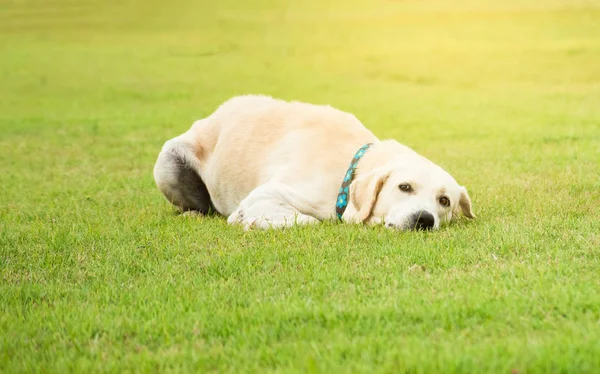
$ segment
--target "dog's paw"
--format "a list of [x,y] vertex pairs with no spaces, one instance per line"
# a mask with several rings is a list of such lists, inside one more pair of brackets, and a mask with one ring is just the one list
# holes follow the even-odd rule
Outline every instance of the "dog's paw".
[[186,211],[181,214],[182,217],[200,217],[204,215],[203,213],[197,210],[188,210],[190,211]]
[[228,223],[234,225],[239,224],[247,231],[251,229],[258,229],[262,230],[277,229],[299,225],[314,223],[318,223],[320,221],[313,217],[301,214],[285,214],[283,213],[255,215],[250,214],[248,215],[243,212],[236,212],[228,217]]
[[252,204],[247,200],[242,201],[236,210],[229,216],[227,220],[228,224],[233,225],[239,225],[243,226],[244,230],[248,230],[254,228],[268,228],[265,224],[264,220],[260,220],[259,216],[257,215],[258,211],[256,204]]
[[233,225],[241,225],[245,231],[252,229],[262,229],[264,230],[272,228],[281,227],[281,222],[273,222],[265,217],[259,217],[251,215],[246,215],[242,210],[237,210],[228,217],[228,224]]
[[227,223],[231,225],[240,224],[242,223],[243,214],[240,207],[239,207],[228,217],[227,222]]

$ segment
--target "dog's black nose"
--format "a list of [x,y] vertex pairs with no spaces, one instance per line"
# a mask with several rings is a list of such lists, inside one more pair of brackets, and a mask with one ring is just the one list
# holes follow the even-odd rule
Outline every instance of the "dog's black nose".
[[430,213],[426,211],[418,211],[412,215],[411,220],[411,228],[415,230],[429,230],[433,228],[435,223],[434,216]]

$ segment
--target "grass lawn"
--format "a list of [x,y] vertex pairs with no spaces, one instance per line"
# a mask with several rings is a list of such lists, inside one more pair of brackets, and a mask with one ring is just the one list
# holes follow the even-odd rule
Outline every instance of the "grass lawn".
[[[594,373],[600,368],[600,4],[599,0],[406,0],[202,1],[0,0],[0,372],[283,372]],[[329,104],[353,113],[381,138],[395,137],[445,168],[470,190],[477,220],[460,220],[433,233],[409,233],[331,223],[282,231],[246,232],[218,217],[178,217],[154,185],[151,171],[161,145],[233,95],[258,92],[282,98]]]

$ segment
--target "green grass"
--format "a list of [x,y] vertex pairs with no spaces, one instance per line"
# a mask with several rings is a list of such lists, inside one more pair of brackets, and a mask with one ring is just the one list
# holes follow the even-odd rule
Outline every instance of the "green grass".
[[[0,0],[0,372],[176,371],[201,372],[336,372],[593,373],[600,365],[600,2],[591,0],[429,1],[337,0],[151,1]],[[469,188],[478,220],[462,220],[433,233],[402,233],[330,223],[275,232],[244,232],[218,217],[192,218],[177,216],[153,184],[152,168],[162,142],[182,132],[229,97],[244,93],[263,93],[282,98],[330,104],[354,113],[381,138],[394,137],[438,163]]]

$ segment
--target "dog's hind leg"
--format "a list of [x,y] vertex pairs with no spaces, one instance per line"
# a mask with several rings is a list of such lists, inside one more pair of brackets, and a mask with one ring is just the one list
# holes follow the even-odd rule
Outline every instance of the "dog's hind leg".
[[210,196],[206,187],[200,175],[200,164],[192,146],[180,137],[177,137],[166,142],[159,155],[154,168],[154,179],[159,189],[170,202],[184,212],[189,211],[196,211],[202,214],[207,214],[212,207]]

